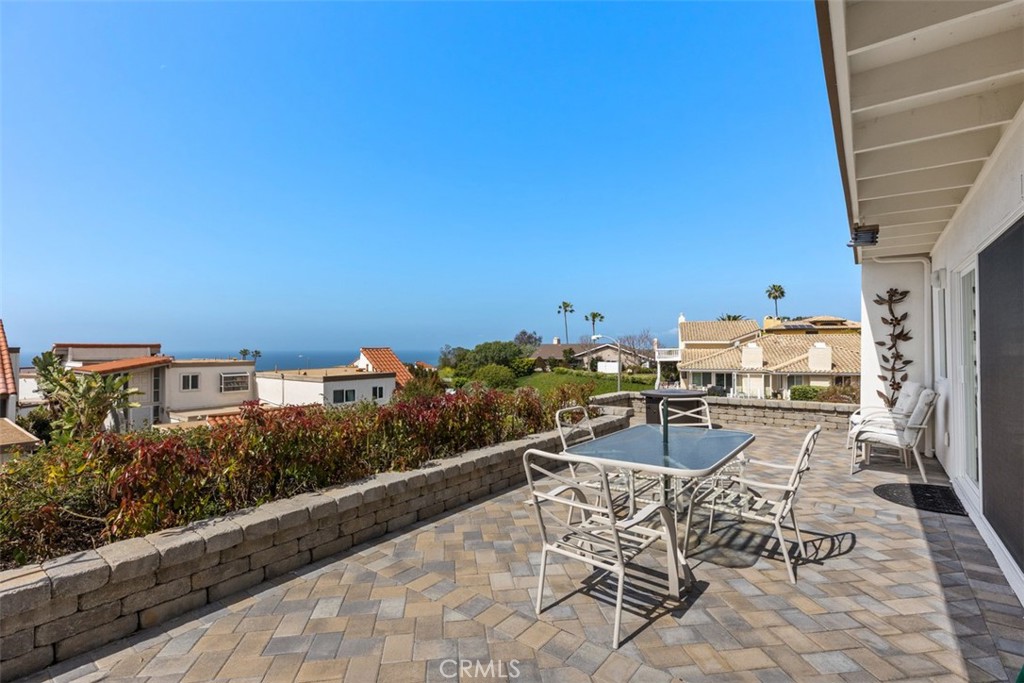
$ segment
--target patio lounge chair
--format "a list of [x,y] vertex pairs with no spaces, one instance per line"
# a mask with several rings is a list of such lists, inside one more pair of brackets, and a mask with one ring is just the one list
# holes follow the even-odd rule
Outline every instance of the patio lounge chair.
[[[720,479],[711,486],[696,493],[688,510],[683,542],[683,547],[687,549],[693,511],[696,507],[709,511],[709,534],[713,529],[715,512],[734,514],[742,520],[750,520],[774,525],[791,584],[796,584],[796,579],[782,526],[786,516],[790,518],[796,535],[798,555],[805,555],[805,550],[794,512],[794,504],[803,475],[810,468],[810,458],[821,429],[820,424],[806,435],[795,462],[792,466],[772,463],[750,458],[746,458],[744,474]],[[751,465],[755,470],[760,467],[790,472],[785,483],[766,482],[749,477]]]
[[[674,514],[663,504],[651,503],[624,519],[617,518],[607,474],[605,468],[585,457],[568,454],[557,454],[531,449],[524,454],[524,463],[533,505],[536,510],[542,538],[542,547],[536,608],[537,614],[541,614],[546,567],[549,554],[554,553],[577,560],[615,576],[618,580],[614,623],[613,648],[618,648],[623,597],[627,565],[631,564],[643,550],[660,540],[667,547],[668,589],[672,597],[678,599],[680,594],[679,569],[685,562],[678,548]],[[601,483],[598,490],[589,487],[589,483],[595,481]],[[559,463],[569,465],[564,469],[554,472]],[[660,528],[647,525],[652,522],[660,522]]]
[[879,406],[869,406],[860,408],[850,415],[846,447],[850,448],[853,443],[853,433],[865,422],[876,422],[887,428],[902,428],[913,411],[920,395],[924,388],[921,384],[911,381],[903,382],[898,399],[891,409]]
[[[925,483],[927,479],[919,447],[922,438],[926,430],[938,395],[928,388],[921,392],[916,405],[902,427],[890,427],[883,423],[869,420],[858,427],[852,436],[856,447],[851,455],[851,475],[858,461],[870,462],[872,444],[898,449],[906,467],[910,467],[910,453],[912,453]],[[857,456],[860,448],[860,457]]]

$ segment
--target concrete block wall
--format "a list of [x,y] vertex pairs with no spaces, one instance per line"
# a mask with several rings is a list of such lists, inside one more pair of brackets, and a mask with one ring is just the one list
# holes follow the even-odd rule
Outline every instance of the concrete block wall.
[[[331,555],[463,505],[468,502],[525,483],[522,455],[529,448],[556,451],[560,448],[557,432],[544,433],[463,454],[415,471],[382,473],[368,480],[276,501],[255,508],[23,567],[0,573],[0,680],[9,681],[165,621]],[[609,415],[594,419],[595,431],[600,435],[628,427],[627,415]]]
[[[728,427],[744,428],[765,427],[784,427],[810,429],[821,423],[823,430],[847,430],[849,417],[859,406],[852,404],[826,403],[819,402],[715,397],[704,398],[708,402],[713,422]],[[593,397],[592,404],[611,410],[614,406],[631,408],[634,414],[643,418],[646,410],[644,398],[637,392],[614,392]]]

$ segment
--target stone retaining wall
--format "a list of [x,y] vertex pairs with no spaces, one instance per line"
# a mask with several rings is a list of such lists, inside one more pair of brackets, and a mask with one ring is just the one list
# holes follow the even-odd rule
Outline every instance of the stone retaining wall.
[[[382,474],[368,480],[274,502],[248,510],[54,559],[41,564],[0,572],[0,681],[12,680],[221,599],[312,562],[450,510],[468,502],[525,483],[522,456],[527,449],[559,450],[557,432],[544,433],[464,454],[416,471]],[[593,420],[596,432],[602,435],[628,426],[627,410]]]
[[[848,418],[859,406],[851,404],[827,403],[818,402],[739,398],[709,397],[705,399],[709,405],[713,423],[732,427],[745,428],[762,426],[810,429],[821,423],[823,430],[847,430]],[[603,406],[630,407],[642,420],[645,415],[645,399],[637,392],[615,392],[593,397],[592,403]]]

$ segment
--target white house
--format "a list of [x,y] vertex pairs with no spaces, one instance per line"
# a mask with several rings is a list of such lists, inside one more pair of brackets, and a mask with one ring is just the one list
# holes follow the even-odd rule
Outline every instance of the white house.
[[394,353],[389,347],[361,347],[360,356],[353,362],[353,366],[365,372],[388,373],[394,373],[396,386],[399,390],[412,379],[412,375],[407,367]]
[[862,404],[879,404],[881,362],[876,341],[887,341],[889,328],[882,320],[885,308],[873,302],[892,289],[909,294],[897,309],[912,337],[899,350],[914,362],[907,370],[909,378],[935,388],[940,396],[934,419],[932,445],[952,484],[1019,598],[1024,599],[1024,311],[1024,2],[863,2],[820,0],[816,5],[823,62],[848,216],[850,244],[862,275]]
[[396,389],[395,372],[368,372],[356,367],[343,366],[337,367],[265,372],[255,373],[259,400],[263,403],[280,406],[317,404],[326,405],[343,405],[365,400],[381,404],[389,402]]
[[51,350],[62,362],[65,367],[71,368],[132,358],[155,356],[160,355],[161,349],[161,344],[137,343],[64,343],[53,343]]
[[201,420],[211,415],[236,412],[244,402],[256,400],[255,360],[221,359],[176,359],[163,370],[162,381],[163,402],[160,422],[166,421],[172,423]]

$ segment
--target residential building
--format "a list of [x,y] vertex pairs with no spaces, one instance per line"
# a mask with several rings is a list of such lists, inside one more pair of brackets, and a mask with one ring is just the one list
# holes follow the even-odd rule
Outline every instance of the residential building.
[[353,366],[363,371],[371,373],[394,373],[396,389],[400,389],[412,379],[412,374],[406,366],[394,353],[389,347],[362,347],[360,351],[360,357],[353,362]]
[[32,452],[41,444],[41,440],[34,435],[19,426],[13,420],[6,418],[0,418],[0,464],[7,461],[13,454]]
[[71,368],[132,358],[155,356],[160,355],[161,344],[131,343],[54,343],[50,350],[59,358],[65,366]]
[[938,391],[930,448],[948,473],[955,490],[1019,598],[1024,600],[1024,348],[1024,86],[1023,14],[1021,2],[861,2],[832,0],[816,2],[825,75],[849,225],[837,239],[849,239],[853,258],[861,267],[862,335],[861,403],[880,405],[879,391],[889,393],[879,342],[889,343],[888,307],[874,302],[891,290],[908,293],[895,308],[909,337],[900,342],[899,352],[913,363],[900,373]]
[[173,423],[203,420],[210,416],[237,412],[243,403],[257,399],[257,389],[255,375],[255,360],[227,359],[176,359],[163,371],[162,382],[163,399],[161,420]]
[[673,362],[680,371],[680,386],[687,388],[717,388],[728,395],[739,396],[788,398],[790,388],[797,385],[826,386],[832,384],[849,384],[859,377],[859,323],[832,316],[816,316],[795,320],[782,320],[769,316],[765,317],[763,329],[755,320],[689,321],[681,314],[678,321],[679,339],[678,348],[662,348],[656,345],[655,353],[658,363],[657,386],[661,387],[661,362]]
[[19,365],[20,351],[19,347],[9,347],[2,320],[0,320],[0,419],[5,418],[13,420],[17,416],[19,384],[17,373]]
[[255,361],[230,359],[175,359],[169,356],[156,355],[131,357],[102,363],[93,363],[74,368],[75,373],[124,374],[129,375],[129,387],[138,390],[131,400],[139,405],[128,410],[128,427],[135,429],[167,422],[185,422],[205,419],[209,415],[236,412],[242,403],[256,399],[256,388],[254,379]]
[[260,372],[255,374],[259,401],[275,406],[316,404],[327,405],[344,405],[366,400],[381,404],[389,402],[397,388],[395,372],[382,372],[366,371],[358,367],[340,366],[339,367]]

